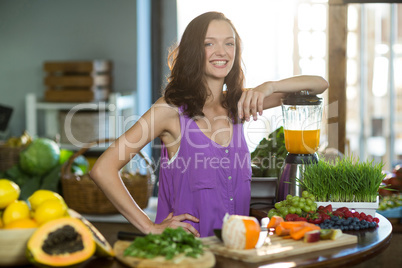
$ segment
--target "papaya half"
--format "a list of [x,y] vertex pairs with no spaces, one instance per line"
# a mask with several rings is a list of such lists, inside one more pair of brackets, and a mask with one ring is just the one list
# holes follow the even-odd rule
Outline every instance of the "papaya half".
[[96,248],[95,255],[98,257],[106,257],[106,258],[115,256],[114,250],[110,244],[98,229],[90,222],[79,213],[72,209],[68,209],[68,213],[71,217],[80,219],[91,231],[96,244]]
[[39,227],[33,234],[28,241],[27,246],[27,257],[30,262],[37,266],[46,267],[65,267],[77,265],[87,260],[94,255],[96,247],[91,231],[81,220],[70,217],[65,217],[47,222]]

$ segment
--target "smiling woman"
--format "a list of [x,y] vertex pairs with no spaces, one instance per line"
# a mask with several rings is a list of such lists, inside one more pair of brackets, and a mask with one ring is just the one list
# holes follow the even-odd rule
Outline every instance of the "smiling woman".
[[[250,209],[251,158],[244,135],[243,122],[257,119],[265,109],[272,108],[280,104],[280,100],[288,93],[309,89],[312,94],[320,94],[328,87],[328,83],[320,76],[300,76],[274,81],[267,81],[254,88],[245,90],[244,85],[244,75],[241,63],[241,40],[233,24],[224,14],[217,12],[206,12],[193,19],[188,25],[178,45],[169,56],[171,72],[163,95],[142,117],[99,157],[91,171],[92,178],[121,213],[143,233],[162,233],[167,227],[176,228],[181,227],[197,236],[212,236],[213,230],[222,228],[224,214],[248,216]],[[121,180],[119,171],[134,155],[155,138],[160,138],[162,145],[160,165],[158,202],[155,224],[148,218],[128,192]],[[174,163],[185,159],[188,167],[185,172]]]

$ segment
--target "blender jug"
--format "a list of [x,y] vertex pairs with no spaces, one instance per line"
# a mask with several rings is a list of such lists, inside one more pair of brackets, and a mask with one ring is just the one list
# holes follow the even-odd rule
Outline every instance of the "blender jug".
[[282,109],[285,140],[285,146],[288,153],[283,166],[278,181],[276,199],[277,202],[285,199],[288,194],[296,196],[301,196],[302,189],[300,189],[298,180],[302,180],[302,173],[305,165],[309,164],[318,163],[318,157],[316,153],[319,147],[322,113],[322,99],[314,95],[310,95],[308,91],[300,91],[302,92],[288,94],[282,101]]

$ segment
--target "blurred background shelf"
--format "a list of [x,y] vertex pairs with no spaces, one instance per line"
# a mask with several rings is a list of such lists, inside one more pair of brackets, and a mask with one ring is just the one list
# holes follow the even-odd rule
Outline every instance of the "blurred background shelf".
[[[111,93],[107,101],[89,102],[48,102],[39,100],[35,94],[31,93],[26,96],[25,102],[26,106],[26,128],[30,135],[47,137],[53,139],[60,136],[62,128],[59,116],[60,112],[65,111],[69,112],[88,111],[96,112],[100,114],[104,112],[107,125],[107,129],[102,131],[107,131],[109,138],[113,139],[119,137],[126,130],[134,124],[134,122],[127,123],[126,120],[129,116],[135,115],[136,99],[134,93],[126,95],[123,95],[119,93]],[[82,147],[82,143],[77,146],[66,143],[62,143],[61,147],[74,150],[78,147]],[[41,113],[39,112],[43,112],[44,130],[42,131],[39,130],[39,124]],[[94,148],[94,150],[100,149],[103,150],[106,146],[101,144],[98,148]],[[99,137],[95,137],[93,140],[99,139]]]

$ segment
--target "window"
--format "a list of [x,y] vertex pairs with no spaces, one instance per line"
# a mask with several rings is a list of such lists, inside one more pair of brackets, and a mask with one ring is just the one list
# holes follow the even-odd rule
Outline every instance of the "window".
[[347,115],[346,134],[349,146],[347,153],[357,156],[361,159],[374,159],[376,163],[382,161],[385,165],[384,169],[389,170],[395,165],[402,160],[402,76],[402,30],[396,26],[402,25],[402,4],[365,4],[361,5],[351,4],[348,8],[347,62]]

